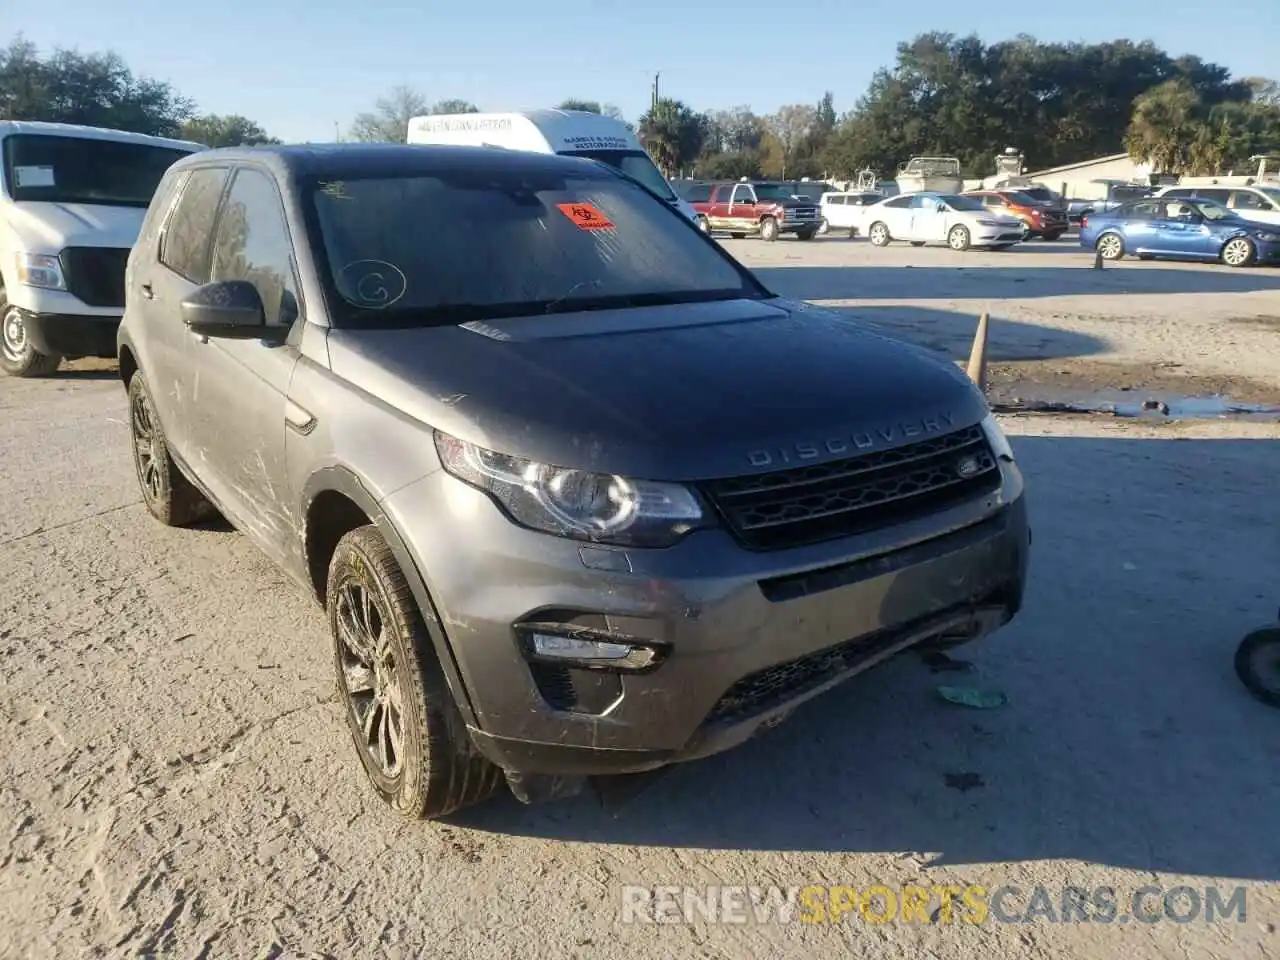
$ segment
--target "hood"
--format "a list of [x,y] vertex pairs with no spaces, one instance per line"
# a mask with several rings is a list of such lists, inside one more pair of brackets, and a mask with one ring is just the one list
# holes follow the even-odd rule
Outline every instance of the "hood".
[[146,208],[88,204],[35,201],[21,201],[9,205],[9,223],[23,247],[33,252],[57,254],[66,246],[130,247],[135,243],[146,212]]
[[789,198],[779,200],[769,199],[761,202],[774,204],[788,209],[801,208],[816,208],[819,204],[815,201],[808,199],[799,199],[788,197]]
[[763,472],[792,463],[838,459],[858,450],[884,449],[976,423],[987,413],[984,399],[967,377],[949,359],[875,333],[862,323],[804,303],[772,298],[519,318],[457,326],[404,330],[330,330],[329,351],[333,372],[410,417],[487,448],[550,463],[648,479],[695,480]]

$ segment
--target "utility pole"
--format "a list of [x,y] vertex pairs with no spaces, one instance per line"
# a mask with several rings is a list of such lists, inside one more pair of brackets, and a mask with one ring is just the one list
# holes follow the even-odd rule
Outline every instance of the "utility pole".
[[336,119],[334,122],[334,143],[341,143],[341,137],[339,127],[339,123]]
[[651,108],[656,110],[659,98],[659,82],[660,72],[654,74],[652,89]]

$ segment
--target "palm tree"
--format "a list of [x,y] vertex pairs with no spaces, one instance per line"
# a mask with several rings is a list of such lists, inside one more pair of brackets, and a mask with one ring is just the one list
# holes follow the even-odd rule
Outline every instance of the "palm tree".
[[1131,122],[1124,143],[1131,157],[1151,163],[1155,172],[1181,174],[1190,163],[1191,145],[1203,136],[1204,126],[1201,119],[1201,100],[1195,90],[1184,80],[1174,79],[1157,86],[1136,99]]

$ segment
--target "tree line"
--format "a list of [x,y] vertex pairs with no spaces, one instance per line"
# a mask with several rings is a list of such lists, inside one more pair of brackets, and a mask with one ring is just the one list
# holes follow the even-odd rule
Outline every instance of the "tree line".
[[[1280,152],[1280,84],[1261,77],[1234,79],[1227,68],[1190,55],[1174,57],[1149,42],[1045,43],[1027,35],[986,45],[977,36],[930,32],[898,45],[894,64],[876,71],[865,94],[840,114],[829,91],[812,104],[789,104],[770,114],[757,114],[747,104],[700,111],[678,99],[661,99],[631,124],[613,104],[569,97],[557,106],[601,113],[626,122],[668,176],[850,179],[866,167],[888,177],[912,155],[957,156],[969,177],[993,174],[995,154],[1012,145],[1021,150],[1034,170],[1125,152],[1167,174],[1208,174],[1243,168],[1251,154]],[[0,119],[38,119],[109,127],[193,140],[212,146],[280,142],[245,116],[205,114],[167,83],[133,74],[117,54],[55,50],[44,56],[20,35],[0,52]],[[477,105],[464,99],[431,100],[412,87],[400,85],[352,120],[344,139],[403,142],[411,116],[480,111]]]

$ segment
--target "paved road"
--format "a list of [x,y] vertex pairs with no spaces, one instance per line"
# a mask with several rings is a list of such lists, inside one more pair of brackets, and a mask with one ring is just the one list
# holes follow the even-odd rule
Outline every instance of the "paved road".
[[[0,841],[0,956],[359,957],[750,957],[1107,956],[1123,949],[1129,959],[1275,956],[1280,851],[1274,802],[1280,785],[1280,715],[1245,698],[1229,669],[1234,642],[1280,603],[1280,509],[1273,491],[1280,460],[1274,424],[1141,427],[1112,421],[1012,420],[1008,425],[1031,484],[1035,541],[1029,606],[1017,625],[969,652],[978,682],[1007,692],[1008,707],[982,712],[941,703],[933,687],[956,679],[903,659],[852,682],[736,752],[676,771],[614,817],[585,797],[535,809],[505,799],[441,825],[402,825],[383,812],[361,780],[335,699],[322,615],[241,536],[224,530],[172,531],[151,522],[140,504],[127,450],[124,393],[108,372],[37,382],[0,381]],[[1139,885],[1249,886],[1246,922],[1121,924],[872,924],[851,915],[841,924],[619,924],[623,885],[809,885],[1040,885],[1117,886],[1121,900]]]

